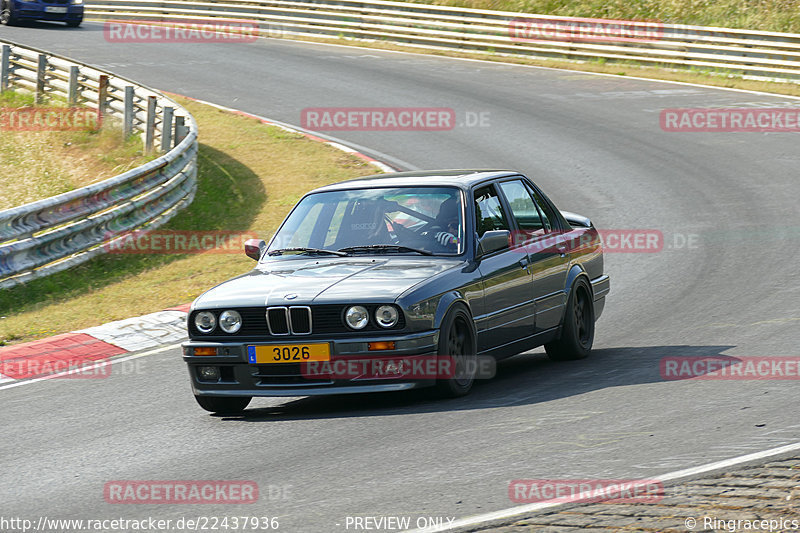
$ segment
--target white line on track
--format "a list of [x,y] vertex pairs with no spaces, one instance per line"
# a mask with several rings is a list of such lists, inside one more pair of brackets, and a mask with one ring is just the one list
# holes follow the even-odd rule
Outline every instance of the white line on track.
[[777,97],[791,99],[800,100],[800,96],[788,95],[769,92],[735,88],[680,81],[607,73],[596,72],[539,65],[529,65],[503,61],[474,58],[453,57],[445,55],[427,54],[418,52],[397,50],[387,50],[376,48],[372,48],[336,43],[328,43],[295,39],[280,38],[273,40],[333,47],[339,47],[358,50],[366,50],[396,54],[412,55],[427,58],[445,58],[451,60],[458,61],[484,63],[494,65],[519,67],[533,69],[552,70],[575,74],[575,73],[609,77],[644,81],[656,83],[666,83],[711,89]]
[[[588,496],[584,492],[569,498],[569,497],[518,506],[456,520],[447,526],[409,530],[404,533],[433,533],[474,526],[489,522],[507,519],[521,515],[525,515],[545,510],[551,511],[559,507],[578,502]],[[667,473],[660,476],[653,476],[643,481],[643,484],[656,480],[664,482],[683,479],[753,461],[757,461],[770,457],[800,450],[800,442],[783,446],[720,461]]]
[[13,388],[32,384],[69,375],[75,373],[81,373],[110,364],[112,365],[127,361],[160,353],[180,347],[182,343],[175,343],[141,353],[130,355],[109,360],[100,361],[93,365],[89,366],[81,366],[80,368],[32,379],[16,381],[15,382],[0,386],[0,391]]

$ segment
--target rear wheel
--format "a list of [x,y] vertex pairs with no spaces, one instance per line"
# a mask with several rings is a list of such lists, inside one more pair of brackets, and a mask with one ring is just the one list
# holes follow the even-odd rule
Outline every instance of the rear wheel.
[[453,378],[437,380],[437,395],[444,397],[457,397],[467,395],[473,386],[475,377],[477,357],[477,351],[476,336],[471,315],[463,304],[455,304],[448,312],[441,326],[438,350],[438,355],[451,357],[455,366]]
[[582,359],[588,356],[592,349],[595,329],[595,323],[594,308],[588,282],[581,276],[574,284],[568,301],[562,326],[562,333],[559,339],[545,345],[545,349],[549,358],[556,361],[573,360]]
[[10,0],[0,0],[0,25],[14,25],[19,21],[14,14],[12,9]]
[[203,396],[194,395],[199,406],[210,412],[219,413],[237,413],[243,411],[251,401],[251,397],[225,397]]

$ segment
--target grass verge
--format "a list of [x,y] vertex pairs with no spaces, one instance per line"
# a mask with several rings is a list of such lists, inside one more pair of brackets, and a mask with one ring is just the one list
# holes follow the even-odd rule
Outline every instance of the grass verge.
[[[122,143],[120,129],[115,127],[96,129],[88,127],[75,131],[16,131],[9,129],[0,132],[0,152],[2,159],[0,170],[0,210],[29,203],[91,184],[121,173],[149,161],[152,157],[143,155],[141,141],[134,136]],[[56,101],[42,105],[34,105],[34,98],[32,94],[10,91],[0,95],[0,121],[11,129],[17,123],[13,118],[16,112],[39,108],[67,107],[61,102]]]
[[[376,173],[375,168],[364,161],[326,145],[286,131],[185,99],[177,98],[196,118],[200,132],[200,148],[198,162],[198,191],[193,203],[160,229],[195,231],[250,231],[264,238],[272,233],[288,211],[305,192],[317,186],[358,176]],[[255,263],[240,250],[230,254],[105,254],[73,269],[0,292],[0,343],[13,344],[156,311],[188,302],[215,284],[251,269]]]

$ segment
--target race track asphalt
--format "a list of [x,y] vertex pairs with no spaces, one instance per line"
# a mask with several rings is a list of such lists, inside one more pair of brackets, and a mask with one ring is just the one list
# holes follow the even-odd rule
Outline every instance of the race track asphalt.
[[[74,30],[44,23],[1,30],[1,37],[82,60],[154,87],[299,125],[304,107],[442,107],[454,109],[460,126],[444,132],[329,132],[405,168],[515,168],[533,178],[561,209],[588,215],[600,229],[661,230],[665,247],[658,253],[608,253],[606,263],[613,285],[589,360],[552,364],[539,349],[501,364],[495,380],[480,383],[467,398],[438,402],[418,393],[327,398],[256,399],[243,416],[214,417],[196,407],[178,348],[137,359],[136,372],[117,372],[102,380],[52,380],[0,391],[2,402],[0,450],[0,516],[70,518],[176,518],[198,516],[280,516],[280,531],[309,533],[345,530],[348,516],[460,517],[511,507],[507,487],[514,478],[643,478],[800,440],[797,381],[665,381],[659,374],[659,361],[666,356],[798,356],[800,231],[797,133],[682,133],[661,131],[658,115],[663,108],[799,106],[800,101],[758,94],[581,73],[275,40],[243,44],[123,44],[106,42],[99,22]],[[261,486],[262,498],[253,505],[115,505],[104,502],[103,486],[111,480],[253,480]],[[482,115],[484,128],[465,124]]]

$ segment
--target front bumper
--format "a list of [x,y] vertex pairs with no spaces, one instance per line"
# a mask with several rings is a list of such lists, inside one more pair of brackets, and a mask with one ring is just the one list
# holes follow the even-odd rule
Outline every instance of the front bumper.
[[[284,363],[268,364],[248,362],[247,347],[328,342],[330,349],[330,363],[351,361],[387,359],[402,357],[432,355],[436,353],[438,341],[438,330],[403,335],[325,339],[302,337],[285,338],[280,342],[208,342],[195,339],[182,344],[184,360],[187,364],[194,394],[206,396],[297,396],[398,391],[435,384],[435,379],[412,379],[383,376],[377,379],[371,376],[349,376],[345,379],[330,379],[323,376],[310,377],[300,363]],[[198,370],[204,366],[218,367],[219,378],[215,380],[204,379]],[[395,350],[369,351],[368,344],[376,342],[394,342]],[[216,348],[218,355],[194,355],[194,349],[203,347]]]

